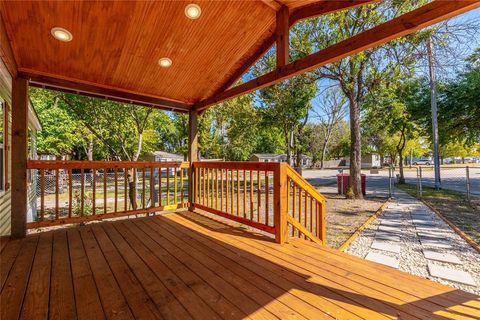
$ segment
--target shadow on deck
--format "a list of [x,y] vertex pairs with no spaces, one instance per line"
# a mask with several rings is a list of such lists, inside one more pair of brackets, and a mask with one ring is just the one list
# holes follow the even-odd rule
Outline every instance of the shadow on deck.
[[32,235],[20,240],[1,240],[1,319],[136,319],[258,319],[389,319],[394,318],[411,319],[480,318],[480,300],[478,296],[448,287],[302,240],[293,240],[282,247],[266,237],[224,224],[201,215],[187,212],[179,212],[152,217],[106,222]]

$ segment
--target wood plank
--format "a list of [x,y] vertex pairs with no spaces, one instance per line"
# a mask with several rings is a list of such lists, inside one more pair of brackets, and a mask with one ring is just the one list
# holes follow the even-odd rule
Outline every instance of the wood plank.
[[27,144],[28,114],[28,80],[18,77],[12,81],[12,134],[11,143],[12,147],[11,154],[11,182],[12,186],[11,195],[11,210],[11,237],[25,237],[26,233],[27,191]]
[[52,250],[53,232],[47,232],[39,235],[39,240],[28,285],[26,292],[20,319],[30,320],[31,319],[48,319],[51,269]]
[[[382,292],[387,292],[389,291],[378,291],[367,287],[365,282],[361,280],[357,282],[352,282],[343,275],[341,280],[335,280],[340,278],[330,270],[335,268],[328,267],[326,268],[318,268],[318,263],[308,262],[297,257],[291,257],[287,254],[282,255],[282,252],[297,252],[299,249],[290,250],[290,246],[274,246],[271,250],[262,245],[266,241],[257,240],[258,244],[253,244],[248,238],[242,241],[248,246],[252,245],[256,248],[281,259],[279,265],[287,267],[294,272],[302,274],[310,270],[315,270],[309,280],[309,282],[318,283],[322,285],[334,286],[338,290],[352,290],[349,292],[358,292],[365,296],[365,299],[372,297],[381,301],[386,301],[388,304],[382,307],[388,309],[389,313],[393,315],[400,314],[402,319],[414,318],[417,316],[430,319],[441,318],[436,316],[431,312],[427,312],[413,305],[403,305],[407,302],[412,302],[412,299],[404,301],[390,297]],[[324,283],[324,281],[317,276],[324,277],[326,281],[333,280],[337,283]],[[392,309],[393,306],[400,311]],[[325,260],[323,257],[318,260]],[[253,266],[259,269],[259,266]],[[438,309],[430,310],[437,311]],[[211,246],[211,244],[206,245]]]
[[[171,228],[167,227],[163,221],[165,219],[156,219],[152,222],[146,221],[147,224],[157,223],[158,227],[154,226],[162,236],[185,253],[190,255],[194,259],[199,262],[207,268],[214,272],[237,289],[239,293],[243,293],[258,303],[272,314],[276,316],[280,319],[306,319],[303,315],[289,308],[289,307],[277,300],[277,297],[270,295],[266,292],[261,290],[249,279],[245,279],[234,273],[232,269],[223,267],[220,263],[204,254],[199,252],[197,247],[192,246],[175,235],[175,231],[172,232]],[[233,270],[238,267],[233,266]]]
[[149,319],[163,319],[161,314],[132,271],[123,259],[120,254],[104,231],[100,226],[92,226],[91,229],[102,252],[108,266],[115,277],[116,281],[124,295],[135,317]]
[[[158,234],[157,238],[166,240],[156,242],[185,264],[188,268],[206,281],[213,288],[218,291],[230,301],[253,319],[277,319],[274,315],[265,309],[263,309],[261,304],[237,289],[228,281],[221,277],[222,270],[217,269],[213,270],[204,265],[205,261],[199,261],[192,257],[192,252],[186,252],[177,247],[176,245],[168,240],[165,235],[158,231],[157,225],[149,224],[155,231],[156,229]],[[154,223],[157,219],[153,219]]]
[[0,236],[0,254],[7,245],[10,239],[10,237],[6,236]]
[[6,247],[2,250],[1,254],[0,265],[0,291],[3,290],[4,285],[7,279],[12,266],[23,244],[22,239],[12,239],[7,242]]
[[[131,319],[135,318],[127,303],[127,299],[132,305],[132,309],[135,310],[135,316],[140,318],[146,314],[137,313],[135,308],[135,303],[131,298],[128,291],[123,295],[121,290],[112,272],[95,239],[91,230],[86,228],[81,228],[79,231],[86,253],[88,260],[98,291],[99,297],[103,307],[103,310],[107,319]],[[143,307],[141,310],[145,310]]]
[[0,319],[18,319],[20,314],[32,266],[38,241],[38,236],[25,238],[25,243],[20,254],[15,261],[12,267],[5,284],[0,294]]
[[480,2],[473,0],[457,1],[451,0],[449,1],[435,1],[421,7],[340,42],[289,64],[280,69],[278,69],[244,83],[211,97],[203,100],[196,104],[194,108],[201,111],[214,104],[258,90],[285,80],[302,73],[308,72],[332,62],[338,61],[346,57],[380,45],[392,40],[411,33],[441,21],[455,16],[473,9],[480,7]]
[[79,233],[77,229],[69,229],[67,233],[71,267],[77,314],[78,320],[101,319],[105,319],[105,317],[92,273]]
[[153,251],[150,250],[139,240],[149,236],[142,232],[133,234],[131,230],[131,223],[114,223],[112,224],[125,239],[138,255],[157,277],[169,291],[169,293],[175,297],[189,313],[193,319],[222,319],[215,313],[216,312],[207,305],[178,277],[162,262],[162,260],[155,256]]
[[192,318],[179,302],[178,300],[173,297],[165,286],[160,281],[155,281],[156,277],[152,271],[137,254],[133,250],[128,243],[122,236],[110,223],[102,224],[103,228],[120,254],[138,279],[164,318],[171,319],[177,318],[182,319],[192,319]]
[[[161,234],[169,233],[178,239],[172,240],[176,243],[185,242],[188,246],[183,245],[189,252],[194,251],[206,257],[208,257],[223,266],[219,268],[229,270],[242,278],[235,282],[239,285],[243,286],[242,282],[246,282],[256,286],[259,289],[270,296],[270,299],[275,299],[291,309],[302,317],[306,317],[310,319],[331,319],[331,317],[323,313],[306,302],[298,298],[289,292],[286,292],[275,284],[274,282],[270,282],[236,262],[238,257],[235,253],[224,255],[211,249],[221,247],[213,241],[209,242],[200,237],[194,237],[195,232],[187,232],[183,233],[179,230],[168,225],[167,221],[158,220],[157,223],[161,229]],[[149,225],[153,222],[144,220],[144,223]],[[288,314],[281,316],[288,317]]]
[[57,169],[112,169],[135,168],[139,169],[144,168],[189,168],[189,162],[160,162],[138,161],[97,161],[75,160],[27,160],[27,169],[48,169],[52,170]]
[[52,262],[50,290],[49,313],[49,319],[55,320],[70,319],[77,319],[77,311],[75,305],[75,297],[74,293],[71,269],[66,231],[64,230],[59,230],[54,232],[53,237]]
[[[284,290],[296,295],[299,298],[311,304],[318,309],[335,317],[342,318],[361,319],[361,317],[346,309],[353,309],[359,312],[364,310],[351,301],[343,303],[342,301],[349,301],[338,296],[333,292],[324,287],[319,287],[306,283],[303,275],[291,273],[286,269],[281,271],[282,267],[278,265],[271,263],[261,255],[257,256],[250,254],[248,249],[243,249],[236,245],[237,240],[235,236],[228,239],[231,235],[223,237],[220,233],[209,231],[203,227],[175,214],[171,214],[166,217],[178,224],[170,224],[173,228],[180,224],[190,226],[187,230],[194,228],[196,232],[192,232],[192,234],[203,233],[218,240],[221,245],[233,250],[240,260],[243,255],[251,256],[250,264],[258,264],[253,268],[258,274],[277,284]],[[374,313],[373,313],[378,318],[386,318]]]
[[217,291],[212,288],[206,281],[193,272],[179,260],[172,255],[157,243],[161,241],[158,237],[158,233],[148,225],[151,223],[145,219],[137,219],[131,223],[135,226],[130,227],[133,233],[140,234],[140,230],[149,237],[141,237],[140,240],[164,263],[179,277],[201,298],[207,303],[220,315],[225,319],[231,319],[248,318],[246,314],[244,313]]

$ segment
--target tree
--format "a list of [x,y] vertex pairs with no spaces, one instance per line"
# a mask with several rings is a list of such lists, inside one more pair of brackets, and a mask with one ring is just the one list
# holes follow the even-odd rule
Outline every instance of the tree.
[[[361,135],[360,122],[362,106],[367,93],[375,89],[381,81],[389,80],[396,75],[401,67],[409,67],[412,63],[414,57],[410,54],[414,48],[410,44],[418,42],[420,33],[416,33],[405,38],[399,39],[384,45],[346,58],[338,62],[329,64],[317,70],[316,74],[318,79],[329,79],[337,83],[346,97],[349,105],[350,133],[351,137],[350,160],[350,184],[355,198],[362,198],[361,185]],[[310,30],[312,40],[315,48],[321,49],[357,34],[403,13],[412,10],[413,6],[421,5],[423,1],[412,2],[408,1],[394,1],[386,3],[378,3],[363,6],[350,10],[342,11],[314,19],[308,20],[306,28]]]
[[324,162],[331,138],[334,132],[337,128],[340,122],[345,118],[347,110],[346,105],[346,99],[339,91],[337,87],[330,87],[322,93],[319,99],[314,103],[313,112],[320,122],[319,128],[321,132],[321,136],[323,141],[320,156],[320,168],[324,169]]

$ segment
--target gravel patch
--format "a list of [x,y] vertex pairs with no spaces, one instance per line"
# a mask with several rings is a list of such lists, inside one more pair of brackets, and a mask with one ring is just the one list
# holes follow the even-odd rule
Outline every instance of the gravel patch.
[[[344,252],[364,258],[370,253],[382,254],[399,260],[398,270],[423,277],[459,289],[476,294],[480,294],[480,254],[474,249],[457,234],[439,217],[421,202],[402,191],[396,189],[396,196],[378,219],[371,224]],[[475,285],[468,285],[431,276],[428,267],[428,263],[455,270],[466,272],[473,277]],[[399,244],[401,248],[400,253],[396,253],[377,249],[371,247],[379,227],[394,226],[395,229],[389,229],[381,228],[384,241],[393,245]],[[462,264],[444,262],[426,259],[423,249],[442,254],[454,255],[459,258]],[[448,244],[450,248],[444,248],[440,245],[437,246],[435,241],[420,242],[421,239],[435,240],[438,236],[442,238],[439,242]],[[386,232],[400,234],[400,241],[395,241],[396,237],[389,238],[384,236]]]

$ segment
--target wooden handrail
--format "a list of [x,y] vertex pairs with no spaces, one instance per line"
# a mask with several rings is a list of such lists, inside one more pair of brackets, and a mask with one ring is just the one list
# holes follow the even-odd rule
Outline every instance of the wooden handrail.
[[[32,160],[27,162],[27,168],[32,171],[32,189],[36,194],[38,210],[34,221],[27,223],[27,228],[35,228],[63,224],[79,223],[79,222],[170,210],[187,207],[188,203],[185,185],[189,162],[141,162],[119,161],[68,161]],[[166,179],[161,180],[164,174]]]
[[[197,208],[267,232],[275,235],[276,242],[281,243],[288,241],[289,236],[301,236],[317,243],[325,243],[325,212],[326,198],[286,163],[262,162],[194,162],[192,165],[194,172],[195,193],[193,206]],[[290,184],[295,186],[294,197],[290,194],[292,190]]]

